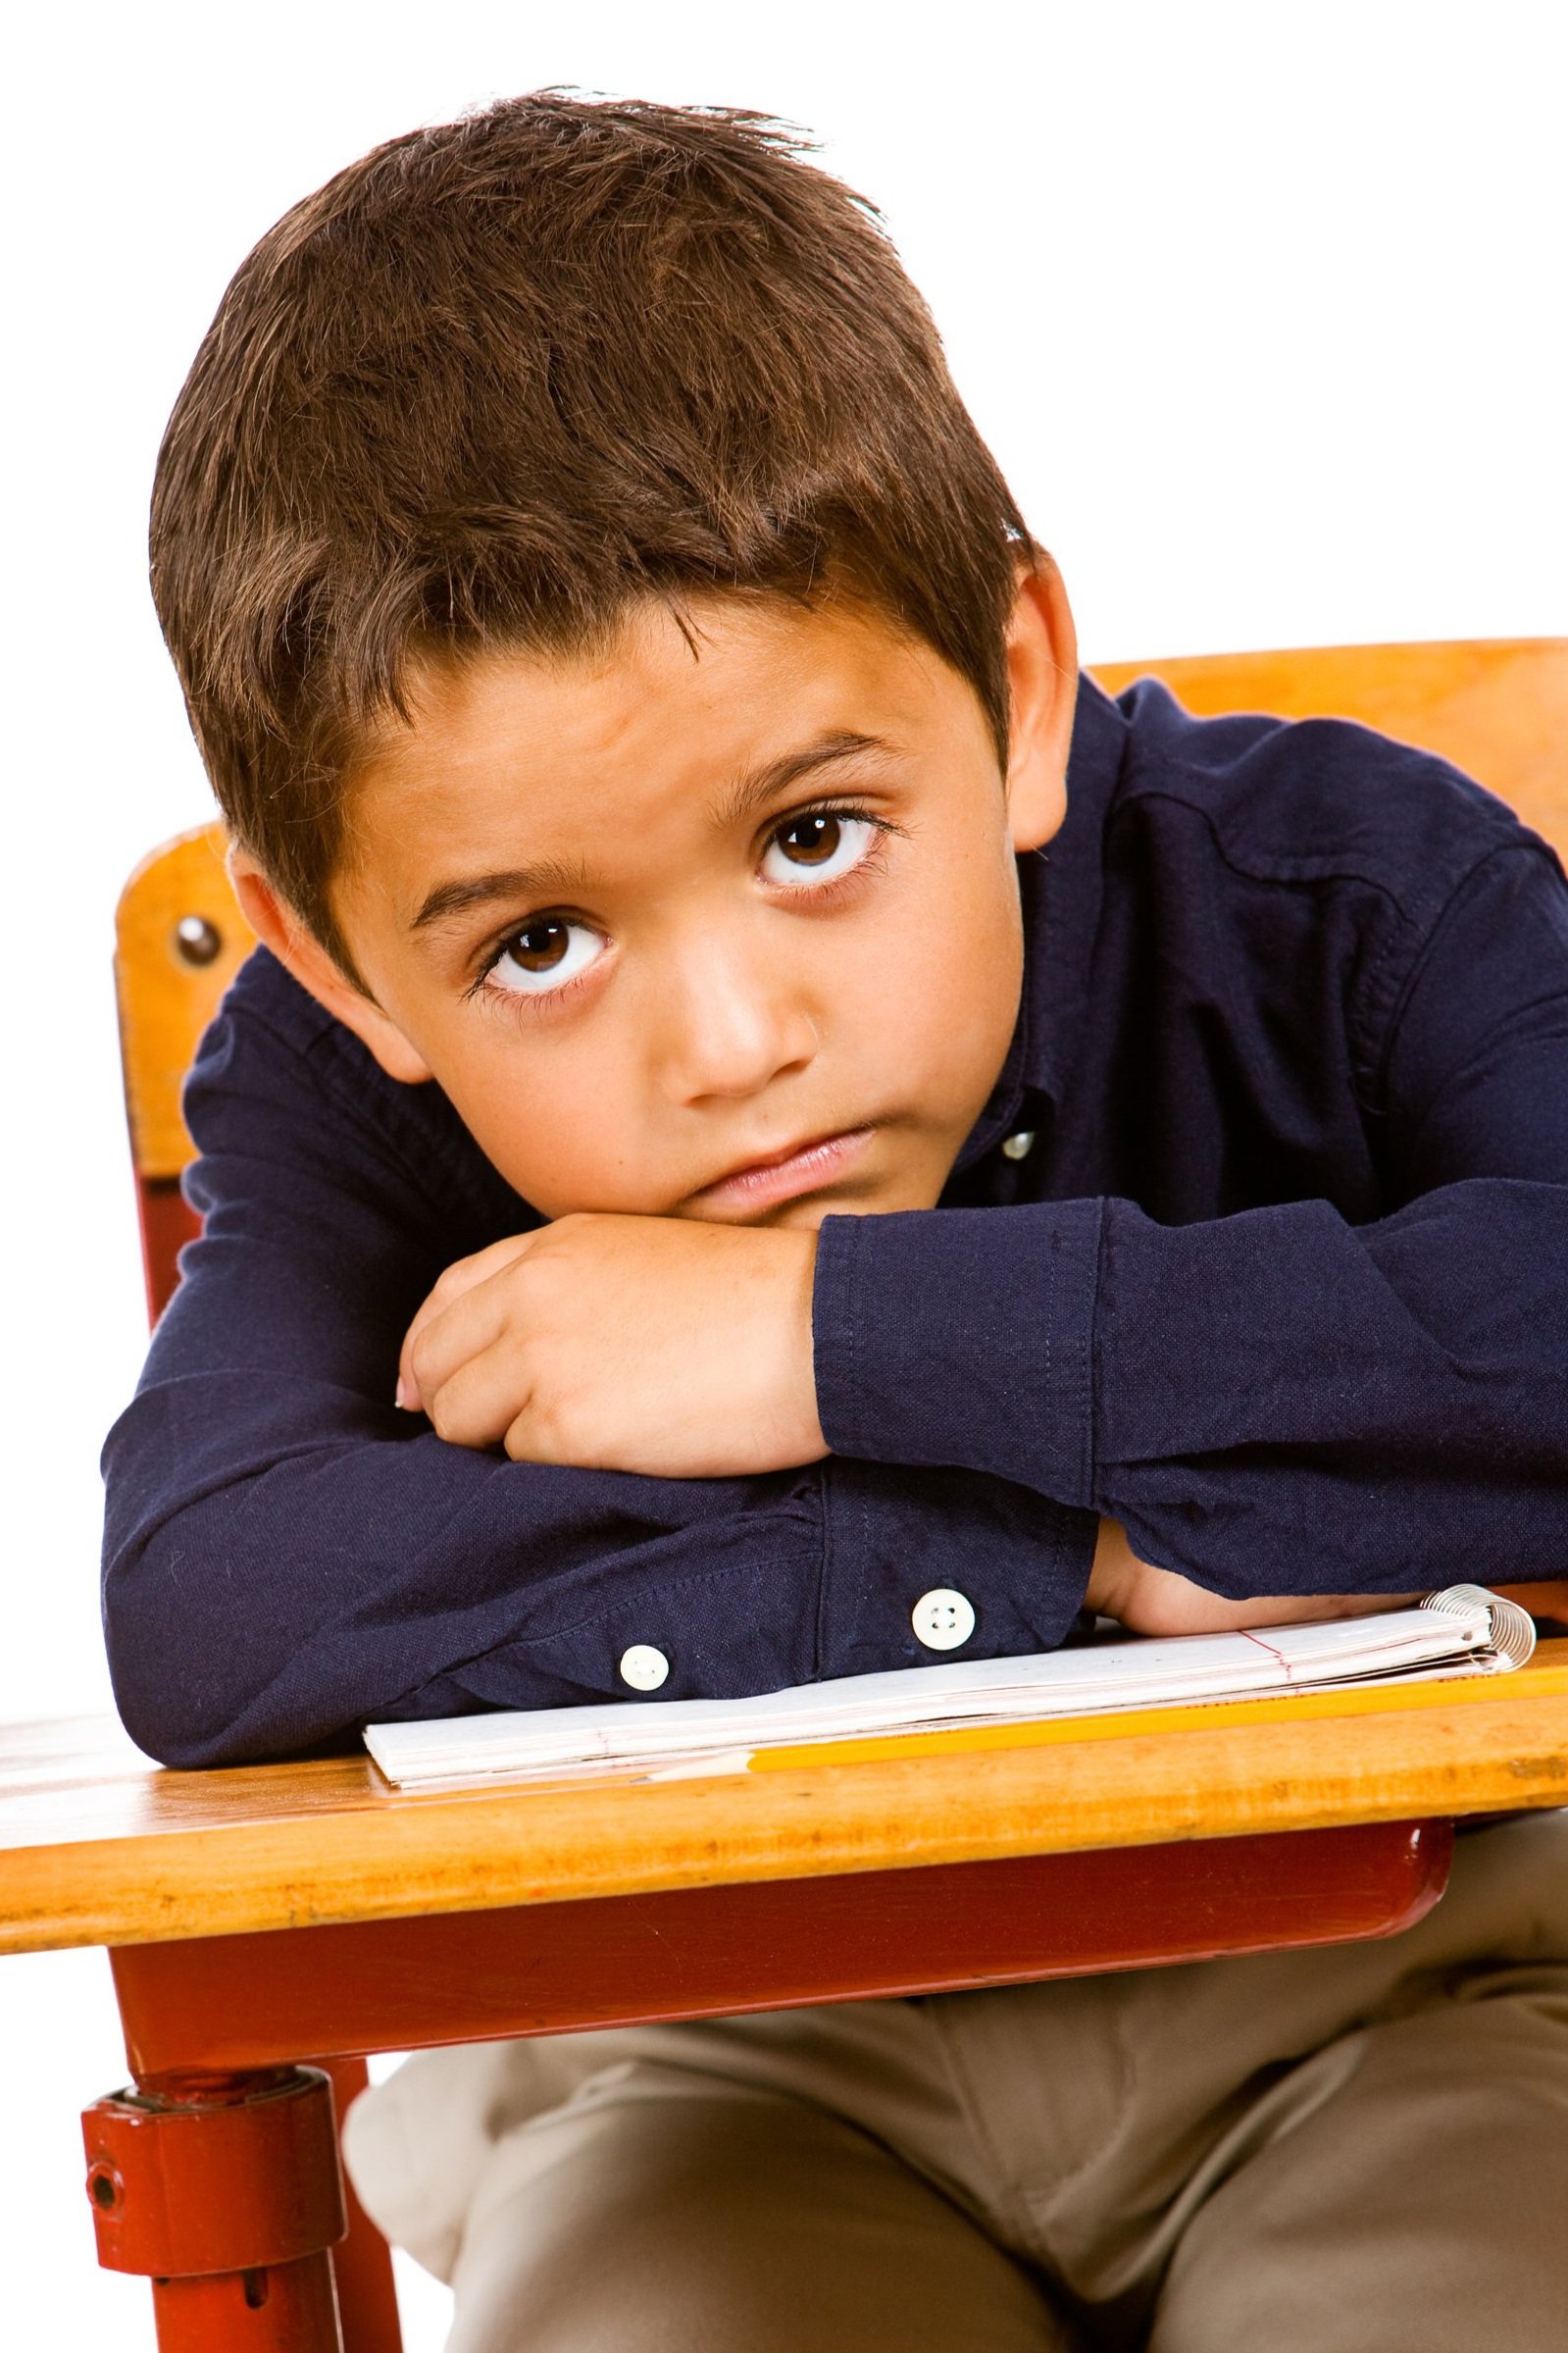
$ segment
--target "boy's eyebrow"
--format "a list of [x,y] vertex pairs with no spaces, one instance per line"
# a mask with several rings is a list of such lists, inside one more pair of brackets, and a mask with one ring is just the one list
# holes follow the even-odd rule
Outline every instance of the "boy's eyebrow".
[[532,866],[503,870],[471,878],[464,878],[437,885],[428,894],[412,920],[409,928],[415,932],[495,900],[570,896],[582,893],[585,878],[581,867],[558,860],[546,860]]
[[720,795],[714,806],[714,821],[722,827],[733,826],[783,790],[821,767],[863,752],[886,752],[892,748],[885,739],[852,731],[838,731],[814,744],[786,754],[739,777]]
[[[410,922],[416,932],[496,900],[570,896],[584,894],[587,879],[580,866],[550,859],[534,865],[450,881],[432,888]],[[841,730],[816,743],[781,757],[741,776],[722,793],[714,809],[715,822],[722,827],[733,825],[791,784],[822,767],[866,751],[885,752],[892,748],[883,738]]]

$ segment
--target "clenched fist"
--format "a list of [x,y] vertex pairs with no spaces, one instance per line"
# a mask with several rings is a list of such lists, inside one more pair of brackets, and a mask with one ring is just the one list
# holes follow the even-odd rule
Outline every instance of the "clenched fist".
[[817,1416],[811,1328],[816,1233],[632,1215],[575,1214],[456,1262],[438,1281],[410,1325],[401,1353],[397,1403],[426,1411],[441,1438],[480,1450],[500,1444],[513,1458],[675,1477],[742,1475],[804,1464],[828,1452]]

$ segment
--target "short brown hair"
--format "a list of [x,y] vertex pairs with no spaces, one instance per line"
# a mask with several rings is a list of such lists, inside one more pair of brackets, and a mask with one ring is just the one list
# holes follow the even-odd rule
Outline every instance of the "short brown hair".
[[586,651],[637,602],[739,589],[810,598],[838,583],[928,642],[973,685],[1004,757],[1008,715],[1004,633],[1028,534],[952,384],[933,322],[871,209],[802,156],[797,136],[750,112],[593,102],[545,91],[389,142],[335,177],[264,236],[231,281],[175,407],[157,463],[151,532],[153,592],[204,758],[231,831],[323,942],[348,965],[327,895],[341,844],[344,783],[367,729],[399,712],[411,660],[495,647]]

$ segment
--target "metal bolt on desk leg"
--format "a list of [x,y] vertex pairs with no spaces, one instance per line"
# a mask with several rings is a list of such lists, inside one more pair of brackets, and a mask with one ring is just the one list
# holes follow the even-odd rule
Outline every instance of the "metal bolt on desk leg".
[[319,2071],[284,2068],[245,2073],[157,2076],[94,2104],[83,2114],[87,2184],[102,2264],[152,2278],[160,2353],[342,2353],[329,2252],[346,2227],[329,2083]]

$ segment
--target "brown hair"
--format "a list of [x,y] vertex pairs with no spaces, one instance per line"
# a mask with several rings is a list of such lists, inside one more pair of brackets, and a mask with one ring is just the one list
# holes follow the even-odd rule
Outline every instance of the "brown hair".
[[1004,637],[1026,527],[950,382],[935,326],[871,210],[838,181],[801,160],[795,136],[753,113],[587,101],[546,91],[389,142],[334,178],[264,236],[229,284],[174,410],[157,463],[151,532],[153,592],[205,761],[231,830],[321,940],[351,971],[327,896],[341,842],[343,784],[368,729],[398,713],[411,660],[496,647],[585,651],[636,602],[740,589],[810,598],[839,585],[929,643],[973,685],[1004,757],[1008,714]]

